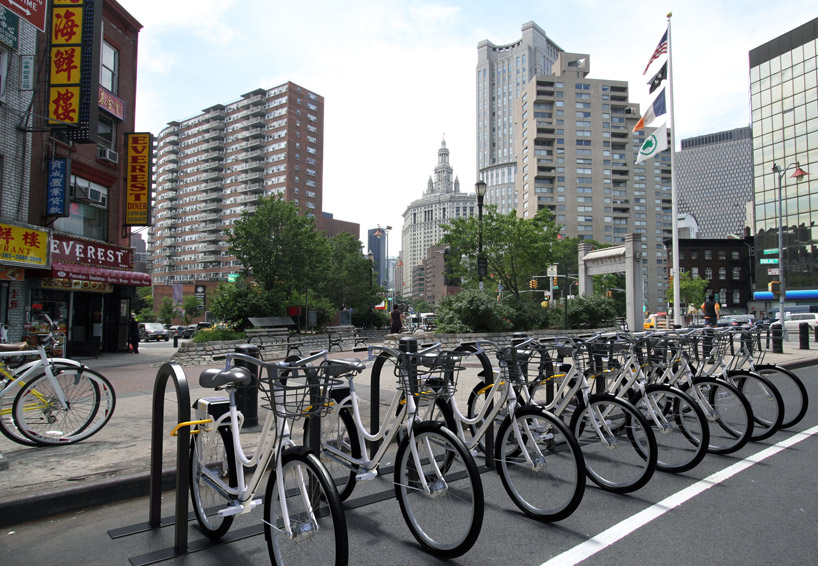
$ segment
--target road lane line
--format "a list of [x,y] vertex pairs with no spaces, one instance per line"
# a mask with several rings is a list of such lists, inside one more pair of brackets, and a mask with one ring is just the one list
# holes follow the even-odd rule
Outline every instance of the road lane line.
[[805,431],[796,433],[784,440],[707,477],[611,527],[594,537],[545,562],[540,566],[573,566],[611,545],[674,508],[752,466],[806,439],[818,434],[818,425]]

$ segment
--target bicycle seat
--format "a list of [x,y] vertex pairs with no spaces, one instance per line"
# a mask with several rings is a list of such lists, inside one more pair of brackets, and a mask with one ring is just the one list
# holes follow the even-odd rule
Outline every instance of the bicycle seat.
[[216,388],[224,386],[228,384],[247,385],[251,383],[253,379],[252,375],[247,369],[240,367],[233,367],[227,370],[215,368],[210,368],[205,370],[200,374],[199,381],[200,386],[208,388]]
[[327,360],[327,363],[322,366],[324,373],[329,376],[334,377],[352,372],[361,373],[366,367],[365,363],[356,358],[344,358],[342,359],[333,359]]
[[0,352],[20,351],[26,349],[28,345],[27,342],[18,342],[14,343],[6,343],[0,344]]

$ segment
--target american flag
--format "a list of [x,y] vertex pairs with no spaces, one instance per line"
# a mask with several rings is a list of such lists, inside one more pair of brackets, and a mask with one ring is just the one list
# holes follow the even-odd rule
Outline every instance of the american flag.
[[653,61],[659,58],[663,54],[667,53],[668,44],[667,39],[667,30],[666,30],[654,52],[649,61],[642,75],[646,74],[648,69]]

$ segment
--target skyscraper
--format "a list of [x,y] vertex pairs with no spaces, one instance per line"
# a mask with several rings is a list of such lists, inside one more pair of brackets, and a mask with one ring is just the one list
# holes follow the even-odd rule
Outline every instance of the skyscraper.
[[[815,221],[818,214],[818,74],[818,17],[750,51],[749,55],[755,195],[755,245],[759,262],[756,266],[756,300],[764,302],[758,309],[768,310],[779,299],[767,290],[769,282],[779,278],[779,269],[784,272],[787,303],[818,304],[818,226]],[[779,173],[772,170],[775,165],[781,169],[783,244],[783,266],[771,263],[779,249],[778,228]],[[797,163],[811,175],[796,180],[791,177]]]
[[507,213],[517,206],[514,182],[517,170],[515,125],[513,111],[515,102],[522,94],[532,75],[549,75],[561,49],[548,38],[543,30],[532,21],[522,25],[522,38],[510,44],[496,45],[485,39],[478,44],[478,60],[476,72],[476,90],[477,100],[476,123],[477,127],[476,160],[478,177],[488,183],[484,204],[497,206],[498,212]]

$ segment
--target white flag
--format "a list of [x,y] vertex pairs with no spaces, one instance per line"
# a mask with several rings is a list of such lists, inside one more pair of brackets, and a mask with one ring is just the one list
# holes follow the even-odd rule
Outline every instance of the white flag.
[[667,149],[668,148],[666,123],[664,124],[656,130],[650,135],[647,138],[640,148],[636,162],[638,164],[652,157],[656,154]]

